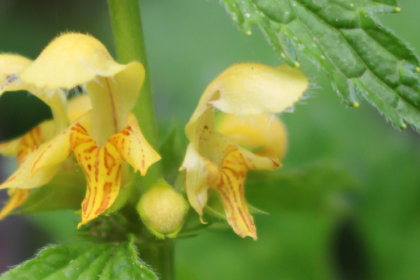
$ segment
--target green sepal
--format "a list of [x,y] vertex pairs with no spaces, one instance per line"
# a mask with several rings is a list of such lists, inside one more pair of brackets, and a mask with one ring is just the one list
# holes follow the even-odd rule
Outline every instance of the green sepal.
[[122,280],[159,279],[154,272],[150,269],[138,258],[136,250],[133,244],[135,240],[131,237],[129,242],[112,243],[102,244],[86,243],[78,245],[56,245],[48,247],[39,252],[35,258],[25,262],[0,276],[0,280],[58,280],[62,279],[71,280],[88,280],[92,279],[109,280]]

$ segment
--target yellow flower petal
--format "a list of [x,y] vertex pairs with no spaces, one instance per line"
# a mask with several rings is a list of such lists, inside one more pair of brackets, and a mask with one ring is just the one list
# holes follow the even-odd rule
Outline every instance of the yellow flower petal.
[[92,109],[92,106],[91,101],[88,95],[80,95],[82,96],[75,97],[68,101],[67,110],[67,115],[70,122],[72,123],[83,115],[87,112]]
[[16,74],[20,72],[24,67],[28,66],[32,61],[20,55],[8,54],[0,54],[0,96],[3,92],[8,91],[27,90],[27,87],[23,84],[19,83],[17,80]]
[[55,38],[29,66],[19,73],[19,78],[25,83],[41,89],[54,90],[61,88],[67,89],[71,89],[79,85],[84,85],[95,80],[98,77],[114,78],[120,88],[121,93],[124,97],[127,109],[130,110],[134,105],[144,80],[145,74],[144,68],[140,63],[135,61],[125,65],[115,62],[103,44],[92,36],[78,33],[66,33]]
[[91,129],[92,115],[91,111],[81,117],[61,133],[48,142],[42,144],[35,154],[31,169],[31,175],[33,176],[41,169],[57,165],[69,157],[76,146],[85,141],[91,141],[90,135],[88,137],[82,135],[89,135]]
[[31,171],[32,161],[34,157],[34,153],[28,154],[23,162],[21,162],[19,168],[4,182],[0,185],[0,189],[10,188],[14,188],[29,189],[42,186],[50,181],[58,171],[58,166],[54,166],[38,170],[38,172],[31,177]]
[[226,113],[242,116],[261,114],[268,113],[272,114],[281,112],[288,108],[292,107],[295,102],[297,102],[307,88],[309,84],[308,80],[300,70],[284,65],[275,68],[261,64],[249,63],[233,65],[223,72],[213,81],[208,86],[200,99],[199,103],[189,123],[193,122],[206,110],[208,102],[216,108]]
[[69,127],[51,141],[42,145],[34,158],[31,173],[35,176],[44,169],[56,166],[68,157],[74,151],[76,159],[85,173],[88,186],[86,195],[82,205],[82,221],[78,227],[97,217],[112,205],[118,195],[120,189],[121,161],[125,160],[144,175],[148,167],[160,158],[160,157],[151,147],[144,138],[138,126],[136,118],[133,114],[129,115],[129,120],[126,127],[120,132],[114,135],[102,146],[98,146],[94,139],[90,136],[92,121],[92,112],[90,111],[78,119]]
[[253,218],[249,213],[244,191],[244,187],[247,171],[251,168],[250,163],[235,146],[229,146],[222,163],[220,177],[218,183],[214,186],[224,207],[228,223],[232,226],[233,230],[241,237],[251,236],[255,240],[257,239],[256,230]]
[[199,155],[191,143],[188,147],[186,155],[184,161],[180,170],[187,169],[186,178],[186,188],[189,202],[194,209],[199,213],[200,217],[203,215],[203,209],[207,202],[208,198],[208,191],[214,184],[217,180],[220,172],[218,167],[213,163],[207,159],[204,158]]
[[97,217],[112,205],[118,195],[120,189],[121,159],[118,152],[112,144],[108,143],[103,147],[97,147],[92,138],[89,138],[93,141],[86,141],[76,146],[74,152],[77,160],[85,174],[87,182],[87,190],[85,198],[82,203],[82,222],[78,223],[78,227]]
[[46,121],[37,126],[22,137],[21,136],[19,144],[17,147],[17,155],[18,167],[23,161],[27,155],[33,152],[38,149],[39,145],[50,140],[55,135],[54,122],[52,121]]
[[20,143],[22,139],[22,137],[20,137],[6,142],[0,143],[0,154],[7,156],[13,156],[17,155],[17,148]]
[[112,136],[108,141],[110,143],[116,148],[120,155],[123,160],[127,162],[133,167],[135,171],[139,170],[144,177],[148,169],[152,164],[161,159],[161,157],[151,146],[144,137],[140,129],[136,118],[134,114],[130,113],[128,118],[127,127],[118,133]]
[[13,188],[15,189],[10,189],[9,192],[10,197],[8,201],[5,206],[4,206],[0,212],[0,220],[4,219],[11,212],[18,207],[25,201],[28,196],[30,192],[30,189],[21,189]]
[[275,116],[266,114],[241,117],[230,114],[224,114],[221,118],[216,130],[224,135],[234,142],[250,150],[256,150],[254,154],[261,156],[265,156],[279,159],[279,160],[283,158],[286,152],[287,144],[287,132],[282,122]]
[[48,121],[41,124],[33,129],[22,137],[12,142],[15,147],[18,161],[18,170],[13,173],[7,180],[0,185],[0,189],[9,188],[15,188],[28,189],[38,187],[50,181],[58,170],[58,167],[53,167],[40,170],[35,176],[31,177],[30,175],[30,171],[34,155],[40,144],[51,139],[54,134],[54,125],[53,121]]

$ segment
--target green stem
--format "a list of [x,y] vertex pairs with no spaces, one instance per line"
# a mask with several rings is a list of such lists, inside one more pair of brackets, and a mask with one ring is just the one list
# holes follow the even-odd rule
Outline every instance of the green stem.
[[[138,99],[136,104],[132,111],[136,116],[140,127],[145,137],[154,148],[158,151],[158,142],[157,125],[149,74],[143,34],[141,20],[140,9],[138,0],[108,0],[110,14],[114,38],[115,47],[118,60],[122,63],[127,63],[134,60],[140,61],[146,69],[146,77]],[[147,188],[155,183],[158,179],[162,177],[162,172],[161,163],[159,162],[151,166],[146,176],[142,177],[142,182],[145,188]]]
[[164,280],[175,280],[174,265],[174,241],[171,239],[166,239],[164,240],[159,240],[138,246],[140,249],[140,254],[141,258],[153,268],[159,275],[159,279]]
[[[146,72],[146,77],[138,99],[136,104],[132,111],[136,116],[140,127],[145,137],[154,148],[158,151],[158,142],[157,125],[149,75],[143,34],[141,20],[139,3],[138,0],[108,0],[109,9],[113,31],[115,47],[119,62],[126,63],[135,60],[142,62]],[[150,264],[163,280],[174,280],[174,269],[173,265],[174,259],[174,245],[172,240],[157,240],[154,238],[145,244],[139,244],[140,255],[143,260]],[[141,178],[143,187],[148,188],[156,182],[162,177],[162,170],[161,163],[159,162],[151,166],[148,171],[146,176]]]

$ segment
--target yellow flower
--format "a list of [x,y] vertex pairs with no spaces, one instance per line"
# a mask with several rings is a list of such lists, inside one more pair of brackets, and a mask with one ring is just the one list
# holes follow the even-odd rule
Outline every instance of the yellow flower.
[[[57,167],[48,168],[41,171],[31,178],[30,175],[30,169],[34,151],[38,149],[39,145],[51,139],[55,134],[60,132],[68,123],[65,108],[65,97],[63,91],[58,91],[56,95],[52,98],[47,98],[44,94],[37,95],[39,98],[51,106],[54,119],[53,121],[47,121],[42,123],[23,136],[8,142],[0,143],[0,154],[8,156],[17,156],[18,170],[0,185],[0,189],[7,188],[11,197],[7,203],[0,212],[0,221],[14,209],[23,203],[27,197],[31,188],[38,187],[50,181],[57,171]],[[0,95],[7,91],[30,90],[30,86],[18,81],[17,74],[31,63],[31,60],[18,55],[8,54],[0,54]]]
[[[273,170],[281,167],[280,159],[284,156],[286,149],[286,132],[283,125],[274,114],[279,113],[293,106],[299,99],[308,86],[308,80],[300,71],[285,65],[274,68],[259,64],[238,64],[229,68],[219,75],[205,90],[194,113],[185,128],[185,132],[190,143],[181,169],[186,169],[186,183],[188,198],[193,208],[202,216],[204,207],[207,201],[210,189],[216,190],[225,210],[227,220],[237,234],[242,237],[249,236],[257,240],[256,230],[253,218],[249,213],[247,204],[245,199],[244,186],[247,171],[251,169]],[[215,119],[215,114],[222,116]]]
[[76,159],[85,173],[87,182],[87,192],[82,205],[82,221],[79,226],[84,224],[97,217],[112,205],[118,195],[121,182],[121,172],[123,161],[127,162],[144,175],[150,165],[159,160],[160,156],[156,153],[143,136],[134,115],[130,111],[134,106],[144,80],[145,74],[143,66],[138,62],[134,61],[125,65],[115,62],[104,46],[96,39],[88,35],[75,33],[67,33],[58,37],[48,45],[34,62],[20,72],[18,76],[23,83],[31,86],[51,97],[60,89],[70,90],[76,87],[81,87],[90,97],[92,109],[77,119],[59,135],[49,142],[42,145],[37,151],[32,162],[31,174],[35,176],[39,172],[46,168],[55,166],[70,156],[73,151]]

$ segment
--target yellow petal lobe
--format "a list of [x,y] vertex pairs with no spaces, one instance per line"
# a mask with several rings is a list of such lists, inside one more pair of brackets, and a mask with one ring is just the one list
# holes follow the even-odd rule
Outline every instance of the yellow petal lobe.
[[257,238],[256,229],[253,218],[249,213],[248,207],[245,198],[244,187],[247,171],[250,169],[249,162],[240,152],[235,146],[229,146],[227,150],[221,166],[221,171],[218,183],[214,186],[224,207],[228,223],[229,223],[235,232],[237,234],[242,237],[251,236],[255,241]]
[[216,128],[218,132],[219,132],[234,142],[247,149],[253,151],[256,155],[282,159],[286,153],[287,145],[287,134],[285,126],[283,124],[276,116],[267,114],[256,115],[241,117],[230,114],[224,114]]
[[82,96],[75,97],[68,101],[67,110],[67,116],[69,120],[71,123],[78,119],[79,118],[84,114],[93,108],[92,107],[91,101],[88,95],[80,95]]
[[15,188],[28,189],[38,187],[50,181],[59,168],[55,166],[41,170],[33,177],[30,176],[31,172],[32,161],[36,152],[38,151],[40,144],[50,139],[54,133],[54,125],[53,121],[48,121],[41,124],[33,129],[22,137],[17,139],[20,141],[16,144],[17,140],[13,141],[16,151],[18,163],[18,169],[4,182],[0,185],[0,189],[9,188]]
[[28,196],[30,192],[30,189],[21,189],[15,188],[9,190],[9,195],[11,196],[9,200],[0,212],[0,220],[4,219],[5,217],[18,207],[25,201]]
[[22,137],[20,137],[6,142],[0,143],[0,154],[1,154],[5,156],[13,156],[17,155],[17,148],[19,145],[22,139]]
[[208,191],[217,180],[220,172],[218,166],[213,163],[209,160],[200,156],[196,151],[193,145],[191,143],[188,147],[186,155],[184,161],[180,170],[187,169],[186,176],[186,188],[189,202],[196,211],[202,218],[204,206],[206,205],[208,198]]
[[87,182],[87,190],[85,198],[82,203],[82,222],[78,223],[78,227],[97,217],[113,204],[118,195],[120,187],[121,159],[118,152],[112,144],[108,143],[103,147],[97,147],[93,141],[79,144],[74,151],[77,160],[85,174]]
[[128,117],[128,121],[127,126],[123,130],[116,134],[111,137],[108,141],[110,143],[114,146],[119,153],[120,157],[125,161],[129,163],[135,170],[135,171],[139,170],[144,177],[148,169],[152,164],[161,159],[160,155],[153,149],[144,137],[140,129],[136,118],[134,114],[130,113]]

